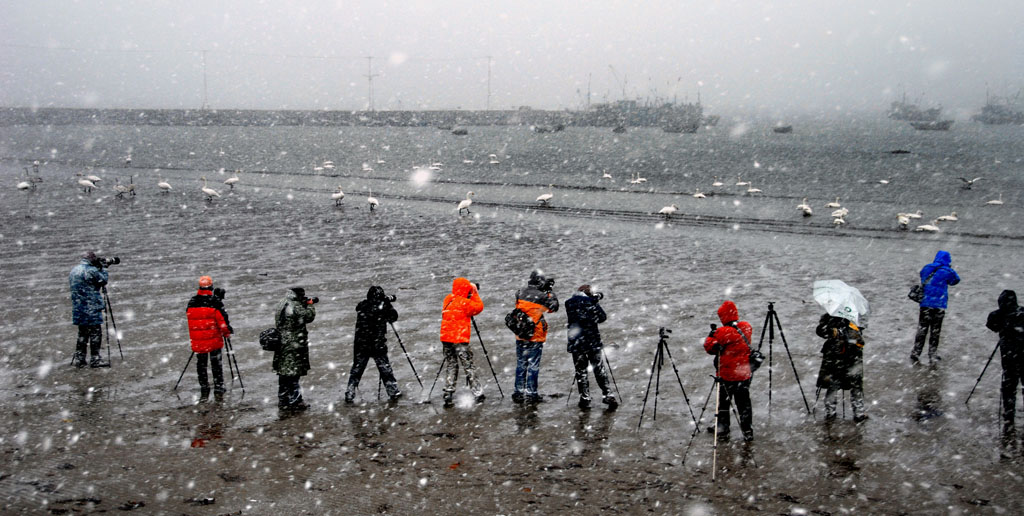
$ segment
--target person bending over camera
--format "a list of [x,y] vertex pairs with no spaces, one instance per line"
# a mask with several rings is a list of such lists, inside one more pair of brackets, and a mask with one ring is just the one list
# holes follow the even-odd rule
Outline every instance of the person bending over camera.
[[737,410],[739,414],[739,424],[745,441],[753,441],[752,418],[752,409],[749,390],[752,374],[750,364],[750,349],[749,344],[752,333],[752,327],[748,322],[739,320],[737,307],[732,301],[725,301],[719,308],[717,312],[723,326],[714,328],[704,342],[704,348],[708,354],[716,355],[717,378],[721,383],[719,391],[717,422],[717,433],[720,438],[728,438],[730,430],[730,400],[735,400]]
[[552,291],[555,279],[545,277],[541,271],[536,270],[531,273],[527,287],[516,292],[516,308],[526,313],[535,324],[533,335],[527,340],[516,338],[516,350],[517,362],[514,389],[512,401],[518,404],[528,401],[534,403],[541,402],[541,397],[538,391],[538,382],[541,357],[548,326],[543,314],[558,311],[560,303]]
[[395,402],[402,394],[399,390],[391,365],[388,361],[386,339],[387,325],[398,320],[398,315],[392,304],[393,298],[388,297],[381,286],[370,286],[366,298],[356,306],[357,318],[354,339],[354,357],[345,397],[345,403],[353,403],[356,391],[369,359],[373,358],[390,399]]
[[590,285],[582,285],[565,303],[568,330],[567,331],[568,340],[567,351],[572,354],[576,381],[580,396],[578,406],[582,409],[588,409],[591,404],[587,369],[589,364],[593,369],[595,379],[603,395],[602,402],[608,405],[609,409],[614,409],[618,404],[616,398],[610,394],[609,382],[602,358],[602,343],[598,325],[606,321],[607,315],[599,304],[604,294],[592,292]]
[[484,305],[479,295],[477,286],[464,277],[458,277],[453,280],[451,293],[446,296],[443,302],[442,320],[440,334],[446,366],[445,374],[444,401],[445,406],[452,406],[460,362],[465,372],[467,381],[478,403],[485,399],[482,388],[476,376],[473,360],[473,355],[469,345],[471,330],[472,317],[482,312]]
[[826,389],[825,402],[826,413],[825,418],[826,422],[836,420],[837,394],[839,390],[849,390],[855,422],[863,422],[869,418],[865,413],[863,386],[863,351],[864,341],[859,327],[849,320],[823,313],[816,328],[816,334],[826,340],[821,350],[822,360],[816,386]]
[[210,388],[207,373],[208,361],[213,375],[215,396],[220,397],[226,392],[224,381],[222,363],[222,350],[225,338],[231,335],[221,296],[219,297],[214,294],[212,277],[208,276],[200,276],[198,284],[198,291],[188,302],[186,311],[191,349],[196,355],[196,365],[201,399],[205,399],[209,396]]
[[308,408],[302,397],[301,388],[299,383],[300,377],[306,375],[310,368],[307,324],[313,321],[316,315],[314,304],[318,302],[318,298],[307,298],[303,288],[296,287],[289,290],[284,298],[276,305],[275,324],[281,335],[281,346],[273,355],[273,369],[279,376],[278,404],[280,409],[300,411]]
[[78,335],[72,365],[80,368],[86,365],[86,349],[88,345],[91,357],[89,364],[92,367],[109,367],[110,363],[101,357],[102,327],[104,320],[105,302],[101,291],[108,282],[108,273],[105,269],[106,262],[92,251],[82,254],[80,263],[71,269],[69,276],[70,291],[72,304],[72,323],[78,327]]

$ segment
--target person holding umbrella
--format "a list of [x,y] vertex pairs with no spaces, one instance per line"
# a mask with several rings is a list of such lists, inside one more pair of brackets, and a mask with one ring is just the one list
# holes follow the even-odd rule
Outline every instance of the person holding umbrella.
[[870,419],[865,412],[863,388],[863,350],[862,321],[870,313],[867,301],[856,288],[849,286],[840,280],[816,281],[814,287],[814,299],[827,311],[821,316],[815,333],[826,340],[821,350],[822,360],[816,385],[818,389],[826,389],[825,402],[825,422],[835,421],[838,390],[849,390],[855,422],[859,423]]

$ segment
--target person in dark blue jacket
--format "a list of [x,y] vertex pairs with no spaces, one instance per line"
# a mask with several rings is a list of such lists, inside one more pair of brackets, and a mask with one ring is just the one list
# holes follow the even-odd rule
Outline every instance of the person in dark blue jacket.
[[1004,446],[1016,448],[1015,410],[1018,388],[1024,381],[1024,309],[1018,305],[1016,294],[1011,290],[1004,290],[999,296],[997,302],[999,308],[989,314],[986,324],[989,329],[999,334],[999,346],[1003,371],[1001,390],[1003,426],[1002,434]]
[[929,361],[934,364],[941,359],[937,352],[941,331],[942,322],[944,317],[948,299],[948,286],[960,283],[960,278],[951,265],[951,257],[948,251],[939,250],[933,262],[923,267],[920,272],[920,279],[924,287],[924,296],[920,304],[919,324],[915,339],[915,343],[910,358],[913,364],[919,363],[919,359],[926,337],[929,337]]
[[575,373],[575,380],[580,394],[579,407],[587,410],[591,404],[587,371],[588,365],[592,366],[597,383],[603,394],[602,402],[608,405],[608,409],[614,409],[618,404],[615,397],[610,394],[608,375],[602,361],[602,345],[598,324],[603,323],[607,317],[599,302],[604,295],[592,292],[590,285],[581,285],[575,294],[565,301],[568,326],[568,340],[567,351],[572,354]]
[[101,291],[108,281],[108,273],[104,268],[103,260],[91,250],[82,255],[80,263],[70,270],[69,281],[72,305],[72,323],[78,326],[78,335],[72,364],[77,367],[85,367],[87,346],[91,354],[90,367],[108,367],[109,363],[102,359],[100,352],[102,340],[102,325],[104,321],[105,302]]

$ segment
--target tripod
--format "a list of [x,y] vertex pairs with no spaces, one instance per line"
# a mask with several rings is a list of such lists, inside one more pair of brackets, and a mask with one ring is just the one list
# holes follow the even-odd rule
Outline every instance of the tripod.
[[[106,287],[107,286],[102,286],[102,295],[104,299],[105,311],[108,315],[110,324],[113,328],[116,342],[118,346],[120,357],[124,360],[123,352],[121,346],[120,337],[117,328],[113,312],[112,307]],[[109,326],[106,329],[107,336],[108,358],[108,364],[110,361],[110,337]]]
[[976,382],[974,386],[965,401],[965,405],[969,404],[969,401],[983,377],[988,368],[992,361],[1000,346],[999,343],[997,343]]
[[[660,392],[660,376],[665,356],[667,355],[669,359],[688,408],[695,425],[698,424],[689,401],[688,396],[682,384],[678,370],[667,344],[667,340],[672,330],[661,327],[659,330],[659,339],[652,366],[646,393],[643,402],[641,414],[638,423],[637,430],[638,432],[642,424],[645,410],[651,388],[652,381],[655,385],[655,390],[653,414],[654,421],[656,421],[657,406],[658,396]],[[658,381],[654,382],[656,376]]]
[[763,344],[766,331],[769,337],[768,370],[769,374],[768,407],[769,420],[771,416],[771,407],[773,387],[773,345],[775,338],[775,328],[778,327],[778,332],[789,360],[799,389],[808,414],[812,413],[810,406],[801,384],[797,370],[785,337],[783,331],[782,326],[776,311],[775,311],[773,302],[769,302],[766,316],[759,343],[758,350],[759,352]]
[[[243,392],[244,394],[245,388],[237,362],[237,359],[229,337],[223,337],[229,370],[233,382],[236,375]],[[234,362],[233,373],[232,370],[232,362]]]

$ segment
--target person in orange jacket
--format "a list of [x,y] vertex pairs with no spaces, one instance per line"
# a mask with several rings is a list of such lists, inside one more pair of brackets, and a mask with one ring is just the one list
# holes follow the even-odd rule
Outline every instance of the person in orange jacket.
[[470,348],[471,326],[472,318],[482,312],[484,305],[479,295],[477,286],[464,277],[457,277],[453,281],[451,294],[447,295],[443,302],[442,320],[440,334],[446,366],[445,375],[444,402],[446,406],[452,406],[460,362],[464,370],[471,389],[478,403],[486,398],[477,378],[473,362],[473,354]]
[[516,292],[516,308],[526,313],[535,323],[534,331],[529,340],[516,339],[516,348],[517,364],[512,402],[520,404],[526,401],[536,403],[542,400],[538,390],[538,381],[541,356],[547,333],[548,325],[544,317],[544,313],[557,312],[559,308],[559,301],[553,292],[554,278],[547,278],[540,270],[535,270],[531,274],[527,287]]
[[230,329],[221,299],[214,295],[213,282],[211,276],[201,276],[197,293],[189,300],[186,311],[191,348],[197,357],[197,375],[202,399],[208,398],[210,390],[207,372],[207,363],[209,362],[214,381],[214,394],[219,396],[226,392],[223,374],[221,351],[224,345],[224,338],[231,335]]
[[749,391],[752,374],[750,363],[750,341],[752,334],[752,327],[748,322],[739,320],[737,307],[732,301],[725,301],[717,310],[722,326],[712,330],[704,343],[704,348],[708,354],[716,355],[717,378],[721,383],[718,402],[717,429],[719,438],[728,438],[730,427],[730,400],[735,400],[740,419],[739,423],[745,441],[753,441],[752,420],[752,409]]

